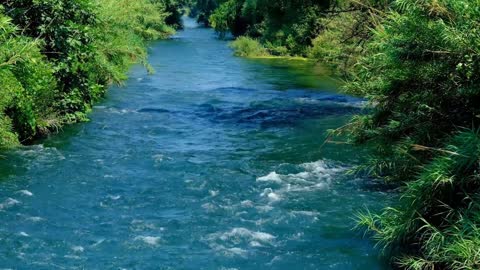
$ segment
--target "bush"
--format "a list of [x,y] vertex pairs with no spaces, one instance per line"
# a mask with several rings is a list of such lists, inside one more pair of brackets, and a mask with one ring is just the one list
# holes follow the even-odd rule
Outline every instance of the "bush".
[[242,36],[242,37],[237,38],[235,41],[231,42],[230,47],[234,49],[234,53],[236,56],[247,57],[256,57],[265,56],[269,55],[265,47],[256,40],[251,38]]

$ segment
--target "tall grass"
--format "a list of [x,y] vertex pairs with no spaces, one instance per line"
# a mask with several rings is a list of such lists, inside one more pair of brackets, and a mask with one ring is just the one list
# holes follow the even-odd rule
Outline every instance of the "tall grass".
[[399,205],[385,209],[379,214],[364,213],[359,216],[360,225],[365,226],[375,233],[374,237],[383,248],[396,248],[401,247],[397,263],[401,266],[408,269],[433,269],[437,267],[451,269],[480,269],[480,174],[480,129],[472,131],[463,131],[454,136],[444,148],[433,150],[441,152],[432,161],[425,165],[416,178],[405,186]]

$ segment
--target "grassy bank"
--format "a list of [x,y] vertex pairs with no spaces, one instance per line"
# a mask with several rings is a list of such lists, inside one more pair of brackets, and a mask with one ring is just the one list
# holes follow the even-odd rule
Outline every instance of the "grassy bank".
[[332,1],[260,0],[229,0],[215,2],[217,8],[210,12],[210,24],[220,33],[228,31],[239,38],[231,44],[236,55],[245,57],[298,56],[330,64],[346,80],[342,88],[346,93],[363,96],[369,99],[368,113],[354,117],[350,124],[339,130],[332,131],[332,135],[347,134],[353,143],[372,146],[374,153],[357,171],[363,175],[400,186],[402,195],[399,202],[379,213],[359,214],[359,222],[388,253],[393,255],[392,262],[395,266],[408,269],[480,269],[480,215],[480,56],[480,0],[346,0]]
[[282,55],[274,55],[257,40],[246,36],[241,36],[236,39],[230,43],[230,47],[234,50],[234,55],[241,57],[244,57],[254,59],[278,59],[296,61],[308,61],[312,59],[300,56]]
[[174,29],[165,23],[176,19],[165,10],[172,4],[157,0],[121,1],[105,0],[25,0],[23,1],[4,1],[0,9],[0,97],[0,148],[12,147],[57,130],[64,124],[87,120],[87,115],[93,103],[103,96],[109,84],[119,83],[126,78],[126,72],[131,64],[141,62],[146,65],[146,41],[167,37],[173,33]]

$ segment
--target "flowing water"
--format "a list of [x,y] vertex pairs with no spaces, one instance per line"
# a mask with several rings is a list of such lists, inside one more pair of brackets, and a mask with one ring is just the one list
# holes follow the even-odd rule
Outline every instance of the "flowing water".
[[94,108],[90,122],[67,127],[60,133],[34,146],[25,147],[6,154],[0,162],[0,269],[13,269],[386,269],[377,249],[358,232],[352,230],[354,214],[366,206],[376,209],[384,204],[387,194],[369,187],[345,171],[362,157],[358,150],[344,145],[328,144],[322,147],[326,130],[341,126],[351,114],[358,112],[363,101],[334,93],[335,86],[321,67],[312,63],[276,60],[250,60],[233,57],[226,43],[217,39],[211,29],[195,28],[188,20],[186,29],[170,40],[152,43],[150,61],[157,72],[149,76],[142,67],[134,67],[125,86],[112,88],[104,101]]

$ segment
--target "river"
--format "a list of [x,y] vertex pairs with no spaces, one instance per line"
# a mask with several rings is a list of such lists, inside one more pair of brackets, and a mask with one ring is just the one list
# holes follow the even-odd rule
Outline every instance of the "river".
[[361,107],[361,100],[336,93],[334,84],[321,67],[312,63],[281,60],[251,60],[234,57],[226,42],[217,39],[212,30],[200,28],[187,19],[185,29],[171,39],[151,44],[149,61],[157,72],[149,76],[142,66],[133,66],[125,86],[111,87],[106,99],[93,108],[90,122],[73,125],[33,146],[28,146],[6,153],[0,163],[0,268],[9,269],[347,269],[386,269],[377,249],[359,232],[352,230],[354,213],[367,207],[375,209],[384,205],[388,195],[367,185],[360,179],[346,173],[362,156],[361,150],[339,144],[323,144],[326,130],[340,126]]

